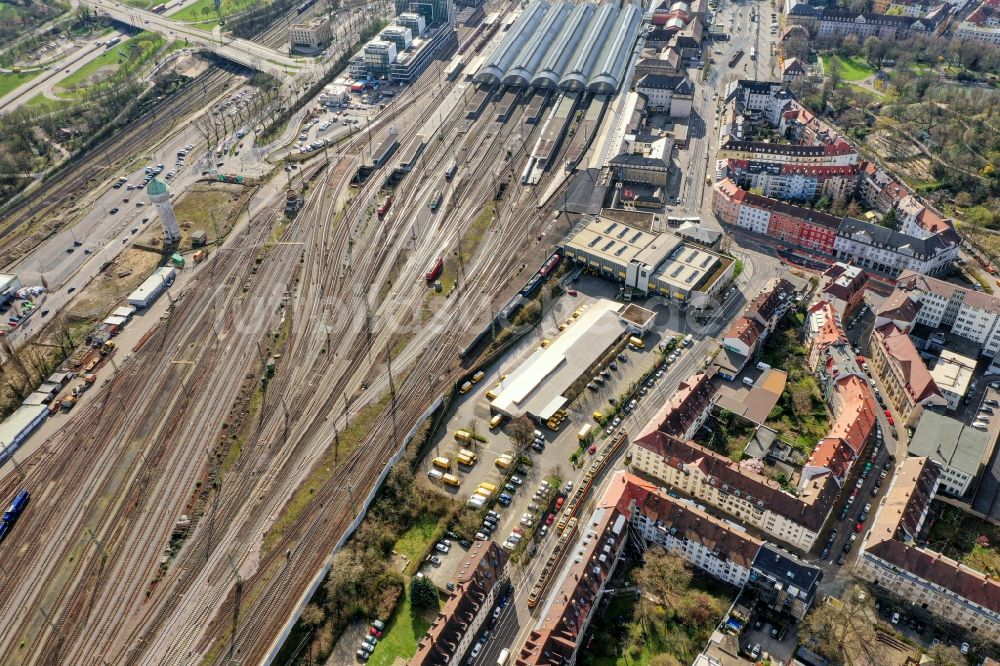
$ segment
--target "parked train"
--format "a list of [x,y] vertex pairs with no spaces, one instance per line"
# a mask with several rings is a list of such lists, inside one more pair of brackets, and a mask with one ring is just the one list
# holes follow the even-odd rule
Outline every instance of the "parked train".
[[15,497],[6,511],[0,517],[0,542],[5,536],[13,527],[30,498],[30,493],[25,490],[21,490]]

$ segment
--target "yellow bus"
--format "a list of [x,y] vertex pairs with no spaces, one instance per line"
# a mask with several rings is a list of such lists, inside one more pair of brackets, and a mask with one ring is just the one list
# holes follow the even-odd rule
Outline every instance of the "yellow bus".
[[475,373],[474,374],[471,378],[472,383],[478,383],[484,376],[484,372],[480,370]]
[[635,336],[629,336],[628,342],[636,347],[641,349],[645,346],[643,341],[639,338]]
[[474,457],[467,456],[460,453],[457,457],[457,462],[462,465],[469,466],[473,466],[476,461]]
[[502,423],[504,418],[502,414],[497,414],[490,419],[489,426],[491,430],[499,427]]
[[471,435],[468,431],[462,430],[457,430],[454,435],[456,440],[460,441],[467,442],[471,441]]
[[459,454],[470,458],[474,460],[477,458],[477,454],[469,449],[463,448],[459,450]]
[[439,456],[433,459],[433,465],[440,468],[446,470],[450,469],[450,461],[447,457]]
[[461,481],[460,481],[459,477],[449,473],[443,475],[442,480],[444,484],[456,487],[460,486]]
[[498,394],[494,389],[490,389],[485,393],[485,397],[490,401],[496,400],[498,396]]
[[493,493],[497,491],[497,486],[491,483],[486,482],[482,482],[479,486],[480,489],[486,489],[489,493]]
[[477,496],[483,497],[484,499],[488,499],[492,496],[492,492],[484,488],[480,487],[474,491],[474,495]]
[[497,458],[495,462],[496,466],[502,469],[506,469],[510,467],[513,460],[512,456],[508,454],[504,454]]

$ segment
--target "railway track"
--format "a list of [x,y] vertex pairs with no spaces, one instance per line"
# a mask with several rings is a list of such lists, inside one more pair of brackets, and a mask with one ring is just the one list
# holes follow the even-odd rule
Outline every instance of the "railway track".
[[[384,224],[370,213],[380,188],[375,179],[359,189],[342,217],[336,204],[353,170],[314,161],[305,166],[307,179],[333,186],[314,188],[303,210],[258,264],[260,248],[271,241],[268,224],[242,230],[203,267],[174,305],[172,315],[121,368],[99,399],[87,404],[24,466],[34,494],[30,551],[23,529],[6,539],[0,562],[15,582],[0,590],[0,648],[16,663],[188,663],[195,659],[258,662],[306,584],[354,517],[350,506],[369,493],[405,432],[446,380],[457,377],[454,358],[457,342],[477,325],[472,297],[495,298],[512,277],[517,248],[537,216],[532,199],[516,188],[467,265],[462,287],[415,330],[393,363],[395,406],[381,409],[363,442],[343,456],[309,503],[265,552],[262,537],[359,407],[376,402],[390,390],[384,352],[400,342],[399,328],[421,308],[427,293],[421,278],[428,258],[454,244],[492,195],[490,177],[497,152],[512,141],[521,115],[496,128],[490,118],[475,124],[470,132],[493,132],[484,151],[470,162],[461,201],[432,217],[414,241],[414,224],[438,178],[465,111],[460,104],[444,129],[446,140],[430,144],[421,161],[432,169],[429,177],[408,176],[401,189],[407,200]],[[284,317],[290,317],[290,331],[255,428],[213,490],[209,506],[157,584],[150,588],[174,523],[210,467],[204,452],[225,436],[224,422],[243,385],[260,368],[260,351]],[[415,111],[403,95],[396,123],[413,128],[430,116]],[[361,134],[345,146],[341,160],[358,163],[366,137]],[[374,122],[372,133],[384,132],[390,121],[388,113]],[[428,93],[432,80],[414,85],[412,96]],[[380,300],[378,291],[390,276],[394,284]],[[0,484],[5,491],[21,484],[9,478]],[[392,258],[409,253],[397,271]],[[340,412],[345,395],[352,407]],[[531,132],[514,154],[522,154]]]

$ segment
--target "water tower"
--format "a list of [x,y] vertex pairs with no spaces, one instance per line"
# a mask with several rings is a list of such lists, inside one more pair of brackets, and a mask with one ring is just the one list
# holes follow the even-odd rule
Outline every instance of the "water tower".
[[160,179],[154,178],[147,184],[147,192],[151,201],[155,205],[163,231],[165,245],[173,245],[180,241],[180,231],[171,204],[167,184]]

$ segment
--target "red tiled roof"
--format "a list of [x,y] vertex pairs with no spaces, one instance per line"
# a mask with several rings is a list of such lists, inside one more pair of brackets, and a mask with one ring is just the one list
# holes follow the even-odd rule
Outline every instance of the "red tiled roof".
[[899,368],[905,380],[905,387],[914,403],[918,403],[933,395],[941,395],[930,373],[924,364],[910,338],[892,323],[887,323],[873,331],[872,338],[881,345]]
[[682,436],[696,419],[709,407],[714,392],[708,375],[702,371],[682,381],[672,396],[650,420],[647,425],[647,429],[655,429],[677,437]]
[[846,442],[856,457],[860,455],[876,426],[877,413],[878,409],[872,392],[866,382],[856,375],[852,374],[836,379],[831,400],[834,407],[835,419],[831,427],[830,436],[840,438]]
[[735,321],[722,337],[725,338],[737,338],[748,346],[753,347],[764,331],[764,326],[755,319],[750,318],[744,315]]
[[813,451],[806,463],[806,467],[815,467],[828,468],[839,479],[844,479],[853,460],[855,459],[850,449],[842,439],[834,437],[827,437],[821,441]]

